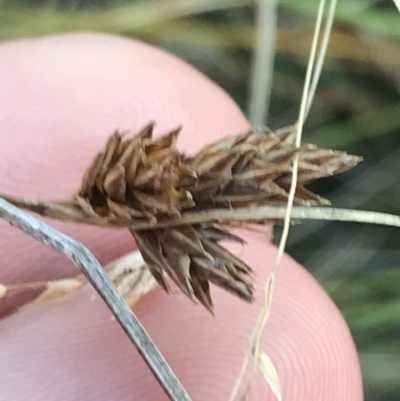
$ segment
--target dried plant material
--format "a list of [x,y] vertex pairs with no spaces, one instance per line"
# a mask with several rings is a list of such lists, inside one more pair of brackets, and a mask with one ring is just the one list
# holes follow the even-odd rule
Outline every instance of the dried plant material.
[[265,351],[261,351],[259,355],[259,365],[260,369],[264,376],[272,391],[278,400],[281,401],[282,397],[281,388],[279,378],[275,367],[272,361]]
[[243,241],[239,238],[231,234],[215,224],[199,224],[160,230],[147,230],[132,232],[147,266],[159,284],[168,292],[169,288],[165,276],[168,275],[183,292],[193,301],[198,301],[212,313],[213,305],[210,293],[209,281],[229,291],[247,301],[253,301],[253,287],[250,276],[251,268],[220,245],[219,241],[224,240]]
[[156,221],[156,217],[163,214],[172,215],[179,215],[181,208],[194,206],[189,193],[183,189],[178,189],[180,179],[190,175],[190,170],[174,145],[180,129],[172,131],[161,138],[153,140],[152,136],[154,124],[149,124],[136,135],[124,140],[124,135],[116,132],[109,138],[105,146],[96,156],[86,171],[79,190],[72,200],[88,214],[110,222],[116,222],[129,226],[132,219],[142,219],[149,222]]
[[155,228],[163,222],[174,219],[188,212],[209,210],[217,208],[230,210],[237,207],[284,206],[287,200],[294,153],[299,152],[299,176],[295,200],[295,205],[323,204],[327,201],[306,190],[304,186],[318,179],[348,170],[360,162],[361,158],[338,151],[320,149],[307,144],[297,150],[292,143],[294,130],[292,126],[265,134],[256,134],[251,131],[219,140],[205,147],[192,158],[186,157],[176,150],[175,143],[180,130],[175,130],[158,139],[152,139],[153,124],[149,124],[135,136],[128,137],[127,133],[121,134],[117,132],[113,134],[85,172],[80,188],[70,200],[50,202],[27,199],[1,194],[3,198],[22,208],[33,211],[41,215],[67,221],[104,226],[130,227],[136,230]]
[[79,278],[74,279],[66,279],[48,282],[46,283],[42,293],[35,299],[28,303],[30,304],[35,305],[45,304],[49,304],[60,301],[69,299],[78,293],[84,284],[84,280]]
[[31,305],[39,305],[56,303],[70,298],[77,294],[84,285],[86,281],[82,275],[73,278],[50,281],[33,282],[27,283],[6,285],[1,283],[0,286],[3,290],[0,294],[0,316],[3,317],[24,306]]
[[[137,135],[116,132],[112,134],[101,151],[96,155],[84,174],[81,185],[71,199],[57,202],[41,202],[7,196],[4,198],[20,207],[34,211],[42,215],[68,221],[105,226],[127,227],[134,237],[148,267],[158,284],[169,292],[167,276],[193,301],[198,301],[209,310],[213,308],[209,282],[218,285],[250,303],[253,299],[251,268],[226,250],[220,242],[225,240],[242,241],[228,231],[229,225],[235,222],[235,216],[218,224],[218,214],[212,218],[210,210],[217,209],[221,212],[265,206],[284,206],[288,200],[294,157],[298,158],[298,182],[294,196],[294,205],[327,204],[325,200],[307,190],[304,186],[313,181],[347,170],[359,162],[360,158],[342,152],[320,149],[307,144],[297,149],[293,143],[294,126],[265,134],[257,134],[251,131],[224,138],[206,146],[191,158],[179,152],[175,145],[180,129],[176,129],[157,139],[153,138],[154,123],[146,125]],[[185,215],[197,213],[198,220],[194,223],[185,222]],[[248,223],[265,223],[269,220],[249,218]]]
[[2,284],[0,284],[0,299],[6,296],[8,291],[7,286],[6,286]]
[[[261,350],[261,337],[270,314],[272,298],[274,288],[275,278],[280,269],[283,255],[289,232],[293,208],[296,203],[298,185],[305,178],[301,174],[302,161],[300,155],[297,151],[293,160],[287,205],[284,221],[283,230],[274,267],[264,287],[264,304],[259,317],[255,326],[255,331],[250,340],[248,350],[251,350],[263,373],[266,379],[279,400],[281,399],[281,394],[278,375],[275,368],[267,354]],[[318,60],[316,64],[315,61],[324,12],[325,0],[320,0],[319,6],[308,65],[303,90],[298,119],[295,125],[294,139],[293,141],[297,150],[301,149],[301,143],[303,126],[311,106],[321,71],[323,62],[327,48],[333,21],[336,5],[336,0],[332,0],[328,14],[322,41],[319,51]],[[247,352],[246,357],[243,362],[240,374],[235,384],[230,400],[236,399],[235,398],[244,376],[249,360],[249,352]],[[252,384],[251,381],[246,388],[251,389]]]
[[66,256],[74,262],[106,304],[132,343],[136,348],[170,400],[175,401],[179,400],[190,401],[190,397],[158,349],[114,285],[112,281],[92,253],[82,244],[63,234],[31,216],[5,200],[0,198],[0,217],[27,234]]
[[[38,282],[8,285],[0,284],[0,310],[3,301],[12,300],[13,297],[20,296],[32,291],[36,291],[36,297],[17,307],[33,305],[46,305],[61,302],[70,299],[79,293],[88,283],[86,279],[82,274],[75,277],[45,282]],[[132,306],[144,295],[156,288],[157,284],[155,280],[144,262],[140,252],[136,251],[125,256],[113,264],[108,272],[109,276],[119,292],[124,298],[128,305]]]
[[153,276],[147,267],[140,252],[136,251],[123,257],[113,264],[109,271],[109,275],[120,294],[123,296],[128,305],[132,306],[142,297],[157,287],[157,283]]

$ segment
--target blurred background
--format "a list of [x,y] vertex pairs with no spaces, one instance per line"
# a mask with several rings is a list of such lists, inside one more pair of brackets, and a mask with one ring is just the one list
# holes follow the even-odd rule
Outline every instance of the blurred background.
[[[82,31],[108,32],[139,39],[159,46],[191,63],[223,87],[255,123],[266,124],[273,129],[294,123],[297,117],[318,4],[317,0],[271,0],[264,2],[264,12],[258,13],[261,2],[246,0],[0,0],[0,40],[5,40],[65,32]],[[317,92],[304,132],[304,141],[325,147],[343,150],[363,156],[365,161],[353,170],[313,185],[311,189],[330,200],[335,207],[355,208],[399,214],[400,182],[400,16],[391,0],[340,0],[338,6],[326,60]],[[366,401],[400,401],[400,260],[399,231],[391,228],[357,224],[307,221],[292,228],[286,251],[304,265],[326,289],[339,307],[347,320],[358,348],[364,376]],[[269,108],[256,111],[253,104],[262,94],[267,95]],[[275,242],[279,242],[281,227],[275,227]],[[257,57],[262,61],[261,70],[257,70]]]

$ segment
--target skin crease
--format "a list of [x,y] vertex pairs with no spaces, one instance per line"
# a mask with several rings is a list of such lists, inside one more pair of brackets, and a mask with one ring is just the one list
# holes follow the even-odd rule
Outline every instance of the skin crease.
[[[116,128],[137,130],[150,120],[157,120],[157,135],[182,124],[184,128],[177,146],[191,154],[209,141],[247,129],[248,123],[234,102],[217,86],[187,64],[159,50],[135,41],[105,35],[79,34],[5,43],[0,46],[0,191],[45,199],[66,198],[77,188],[84,169],[110,133]],[[168,400],[162,390],[103,302],[88,288],[72,300],[49,307],[28,307],[0,321],[0,400],[121,400]],[[256,304],[250,305],[217,288],[212,289],[216,314],[213,318],[201,307],[194,305],[176,290],[171,296],[158,289],[141,299],[133,309],[194,400],[227,400],[239,371],[247,343],[263,301],[263,286],[273,265],[277,251],[270,242],[271,230],[267,229],[260,233],[241,232],[249,244],[244,247],[230,247],[256,270],[257,278]],[[356,351],[348,329],[339,311],[316,281],[289,256],[285,256],[276,286],[271,315],[265,331],[263,346],[278,370],[284,401],[359,401],[363,399],[360,369]],[[14,283],[68,277],[77,273],[77,268],[62,256],[1,221],[0,226],[0,283]],[[136,245],[125,230],[109,230],[48,221],[51,225],[86,244],[104,265],[133,250]],[[274,396],[261,374],[257,374],[249,400],[275,400]]]

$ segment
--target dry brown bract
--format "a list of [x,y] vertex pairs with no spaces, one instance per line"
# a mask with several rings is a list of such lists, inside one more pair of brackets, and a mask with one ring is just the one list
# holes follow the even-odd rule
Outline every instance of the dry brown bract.
[[[298,183],[294,201],[295,205],[323,204],[328,202],[305,189],[305,185],[318,179],[345,171],[357,164],[361,158],[337,151],[320,149],[306,144],[297,150],[293,144],[294,127],[288,127],[275,132],[258,134],[251,131],[222,139],[205,147],[193,157],[187,157],[178,151],[175,145],[180,129],[173,130],[161,138],[153,139],[154,124],[150,123],[135,135],[116,132],[109,138],[105,146],[95,157],[85,173],[80,188],[70,200],[58,202],[43,202],[4,196],[8,200],[19,206],[53,218],[89,224],[127,227],[133,235],[147,265],[157,282],[168,292],[169,288],[166,276],[170,277],[189,298],[200,301],[209,311],[213,309],[209,281],[248,301],[253,301],[253,290],[250,267],[226,250],[219,242],[226,240],[243,241],[228,231],[229,222],[218,223],[206,216],[201,222],[194,224],[183,223],[185,213],[202,212],[213,209],[229,209],[265,206],[282,206],[286,204],[291,180],[293,155],[299,151]],[[165,222],[175,221],[172,227],[166,227]]]

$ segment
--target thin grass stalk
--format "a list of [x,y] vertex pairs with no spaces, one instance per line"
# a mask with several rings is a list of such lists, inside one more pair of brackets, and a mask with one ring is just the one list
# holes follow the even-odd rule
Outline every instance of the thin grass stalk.
[[131,341],[135,346],[157,379],[171,401],[191,401],[190,397],[154,343],[112,282],[100,264],[91,252],[82,244],[29,215],[0,197],[0,216],[12,225],[18,228],[34,238],[66,256],[76,264],[105,302]]
[[[281,268],[281,264],[289,233],[291,217],[298,175],[297,176],[299,159],[298,154],[296,154],[294,159],[293,166],[292,180],[288,199],[287,210],[285,217],[282,236],[279,244],[278,253],[272,274],[265,287],[265,291],[264,306],[259,320],[255,338],[254,350],[255,360],[258,361],[260,353],[262,335],[270,314],[272,298],[276,276]],[[325,0],[321,0],[319,6],[309,60],[305,80],[299,114],[297,125],[296,139],[295,143],[297,148],[301,146],[302,131],[306,117],[307,107],[309,100],[311,80],[315,63],[317,45],[319,40],[325,5]],[[324,53],[323,52],[320,63],[322,67],[323,61]],[[314,75],[318,78],[318,74]]]
[[277,11],[276,0],[261,0],[258,2],[257,15],[257,42],[254,54],[251,78],[249,100],[250,98],[248,114],[250,122],[253,127],[261,127],[267,125],[269,105],[271,95],[272,79],[274,67],[275,44],[277,21]]
[[337,4],[337,0],[331,0],[325,25],[324,31],[322,35],[322,39],[318,57],[315,66],[311,84],[310,89],[308,95],[307,104],[305,114],[305,119],[307,118],[313,102],[316,90],[322,70],[323,65],[328,46],[331,33]]
[[[293,163],[292,179],[289,194],[286,215],[285,214],[283,232],[279,246],[277,258],[273,271],[265,287],[264,304],[259,318],[256,325],[255,336],[251,338],[249,348],[254,350],[255,363],[259,360],[261,345],[261,339],[264,328],[269,317],[274,287],[275,278],[280,268],[283,255],[289,233],[291,214],[297,183],[297,175],[299,159],[298,153],[296,152]],[[306,110],[309,91],[316,52],[323,15],[325,0],[320,0],[313,40],[307,70],[297,126],[295,145],[298,149],[301,144],[302,131],[306,114]],[[246,367],[244,366],[238,379],[232,392],[231,399],[234,400],[242,382]],[[245,363],[247,365],[249,358],[246,358]],[[251,382],[249,387],[251,389]]]

